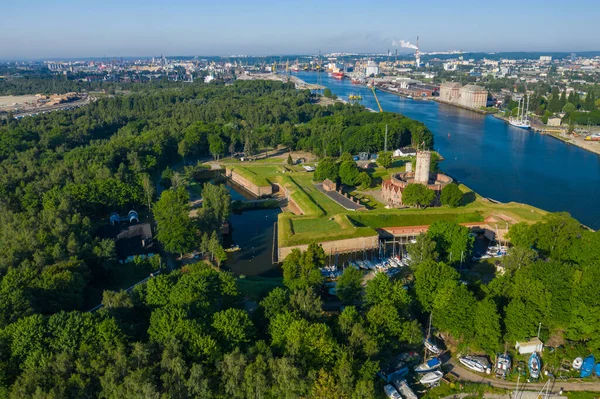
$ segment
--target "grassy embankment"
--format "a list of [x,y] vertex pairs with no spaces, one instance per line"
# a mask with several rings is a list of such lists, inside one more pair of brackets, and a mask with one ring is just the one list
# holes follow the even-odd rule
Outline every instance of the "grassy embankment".
[[[246,165],[242,168],[246,177],[271,182],[277,182],[286,188],[292,198],[302,209],[304,215],[295,215],[287,211],[279,215],[279,231],[278,242],[280,246],[300,245],[310,243],[376,235],[375,228],[388,227],[400,227],[418,225],[428,225],[437,220],[445,220],[460,223],[482,222],[490,215],[503,215],[518,222],[523,221],[531,223],[541,220],[547,212],[528,205],[516,203],[496,204],[478,195],[464,185],[459,186],[465,194],[463,204],[457,208],[441,207],[422,209],[386,209],[373,198],[369,198],[375,205],[372,210],[364,212],[354,212],[346,210],[317,189],[312,182],[312,173],[301,172],[281,173],[281,166],[268,165]],[[372,173],[377,180],[388,178],[391,174],[404,169],[403,165],[395,165],[393,169],[384,169],[376,168]]]
[[270,183],[266,177],[271,176],[275,174],[278,168],[272,167],[254,167],[251,169],[237,165],[232,167],[233,171],[250,182],[254,184],[259,187],[270,187]]

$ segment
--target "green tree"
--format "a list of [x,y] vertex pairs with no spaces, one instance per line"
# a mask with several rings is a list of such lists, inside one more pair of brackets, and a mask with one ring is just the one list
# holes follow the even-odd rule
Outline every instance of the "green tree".
[[253,335],[254,328],[251,320],[246,312],[240,309],[231,308],[216,313],[214,314],[212,326],[225,347],[231,349],[249,343]]
[[435,294],[432,311],[434,315],[434,325],[443,331],[448,332],[457,338],[468,339],[473,336],[473,315],[477,302],[474,296],[465,285],[459,283],[455,280],[445,282]]
[[474,336],[475,345],[480,349],[491,355],[497,353],[501,348],[500,339],[501,341],[501,332],[500,317],[497,311],[496,304],[490,299],[484,299],[475,305],[475,312],[473,318],[473,330],[477,332]]
[[406,247],[407,253],[409,254],[411,261],[411,267],[414,267],[426,261],[438,261],[438,254],[436,251],[436,242],[427,234],[423,233],[417,236],[414,243],[409,243]]
[[181,254],[192,249],[196,240],[196,232],[189,216],[189,195],[187,191],[183,186],[176,189],[166,190],[162,192],[160,199],[155,205],[153,211],[154,216],[157,223],[157,238],[168,252],[177,252]]
[[377,160],[377,164],[387,169],[392,166],[393,162],[393,156],[392,152],[388,151],[382,151],[378,153]]
[[287,162],[287,165],[292,165],[294,164],[291,154],[288,154],[287,160],[286,164]]
[[289,310],[289,299],[288,290],[278,287],[268,293],[268,295],[260,302],[260,306],[263,310],[265,316],[270,319],[279,314]]
[[314,179],[317,181],[321,181],[327,179],[333,181],[337,181],[339,176],[339,172],[338,165],[333,158],[328,157],[319,161],[319,162],[314,173]]
[[323,278],[319,270],[325,263],[325,255],[321,246],[316,244],[310,244],[307,250],[303,252],[297,249],[293,249],[291,253],[286,257],[283,263],[283,272],[284,282],[289,288],[294,289],[307,287],[311,287],[315,288],[320,286],[323,282]]
[[342,184],[350,186],[354,186],[357,182],[359,175],[359,171],[355,162],[353,161],[343,161],[339,168],[339,176]]
[[332,92],[329,88],[325,88],[323,92],[323,96],[329,98],[333,98],[333,94]]
[[208,136],[209,148],[209,150],[212,155],[215,159],[218,159],[220,155],[224,154],[225,152],[226,145],[220,135],[215,133]]
[[463,198],[463,194],[457,184],[452,183],[447,185],[442,189],[440,199],[442,205],[447,205],[453,208],[459,206]]
[[436,195],[435,191],[428,188],[424,185],[416,183],[411,183],[407,185],[402,194],[402,204],[410,206],[416,206],[420,208],[430,206],[434,200]]
[[425,311],[431,311],[436,297],[436,293],[444,286],[448,284],[456,284],[459,278],[458,272],[453,268],[441,262],[427,261],[418,266],[414,274],[415,278],[415,291],[417,299]]
[[352,267],[347,267],[337,281],[336,294],[344,303],[351,303],[361,298],[362,294],[362,272]]
[[366,190],[369,189],[372,183],[372,180],[368,173],[363,171],[359,173],[356,184],[359,184],[359,188],[362,190]]
[[401,281],[399,280],[393,281],[384,273],[379,273],[367,282],[365,289],[365,301],[372,306],[380,304],[388,304],[400,311],[407,309],[410,302],[410,298]]
[[322,302],[320,298],[311,287],[305,287],[293,291],[289,299],[290,304],[293,310],[308,320],[316,320],[320,318],[322,314]]
[[564,113],[569,114],[575,111],[576,111],[576,106],[573,104],[569,102],[568,102],[563,106],[562,110]]
[[428,229],[427,234],[432,240],[436,242],[436,250],[442,259],[446,260],[449,263],[459,263],[469,258],[473,247],[474,237],[471,236],[468,228],[453,222],[443,221],[434,221]]

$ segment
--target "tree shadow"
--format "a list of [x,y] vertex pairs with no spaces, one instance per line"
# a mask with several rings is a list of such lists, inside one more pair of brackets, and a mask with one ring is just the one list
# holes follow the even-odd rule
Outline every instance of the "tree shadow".
[[476,194],[472,191],[468,191],[470,192],[464,193],[464,194],[460,204],[461,206],[465,206],[474,202],[475,202],[476,198]]

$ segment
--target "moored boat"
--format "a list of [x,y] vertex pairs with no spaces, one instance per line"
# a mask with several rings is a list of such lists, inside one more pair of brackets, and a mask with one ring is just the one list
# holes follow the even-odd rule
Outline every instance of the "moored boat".
[[404,399],[418,399],[417,395],[414,392],[410,387],[405,379],[403,379],[399,381],[395,380],[393,383],[399,392],[400,392]]
[[402,399],[401,395],[398,392],[391,384],[389,384],[384,386],[384,391],[386,395],[389,399]]
[[508,353],[506,353],[498,355],[496,363],[496,377],[501,378],[506,378],[506,377],[510,372],[511,366],[512,364],[510,356]]
[[592,373],[594,367],[596,363],[595,358],[593,355],[588,355],[583,361],[582,365],[580,369],[580,377],[583,378],[589,377]]
[[[535,353],[532,353],[529,359],[528,365],[529,369],[530,377],[535,379],[539,378],[540,374],[541,364],[540,359],[536,351]],[[594,362],[593,364],[592,362],[592,368],[593,366]],[[591,374],[591,370],[590,368],[590,372]]]
[[239,245],[232,245],[228,248],[224,250],[227,252],[235,252],[240,250],[241,248],[240,249]]
[[429,372],[426,374],[419,380],[421,384],[428,385],[434,384],[438,382],[442,379],[443,375],[443,373],[439,371],[431,371],[433,372]]
[[431,338],[427,338],[424,342],[424,345],[428,351],[429,351],[436,355],[440,353],[441,351],[437,345],[435,344]]
[[344,72],[340,71],[341,72],[336,72],[332,73],[332,77],[336,78],[337,79],[343,79],[345,75]]
[[486,358],[479,356],[471,356],[467,355],[459,358],[459,362],[471,370],[482,373],[490,373],[490,366],[488,361]]
[[441,361],[437,358],[432,358],[419,365],[414,368],[414,371],[418,373],[423,373],[432,371],[440,367],[441,365]]

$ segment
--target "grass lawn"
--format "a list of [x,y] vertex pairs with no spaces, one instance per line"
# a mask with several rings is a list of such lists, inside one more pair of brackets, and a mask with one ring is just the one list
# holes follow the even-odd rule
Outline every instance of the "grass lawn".
[[305,215],[317,216],[321,216],[325,214],[325,210],[320,207],[319,204],[305,191],[308,187],[299,185],[294,178],[291,177],[291,174],[277,176],[277,180],[287,191],[292,200],[300,207]]
[[404,172],[405,168],[404,163],[410,161],[395,161],[393,165],[388,169],[379,166],[369,172],[373,182],[372,185],[375,187],[380,187],[382,182],[389,179],[394,174]]
[[429,225],[435,221],[442,220],[460,223],[481,222],[485,219],[480,213],[474,212],[465,213],[451,212],[442,213],[438,212],[434,213],[419,212],[409,211],[398,211],[395,213],[377,213],[365,212],[349,215],[349,217],[358,227],[366,226],[374,228],[412,226]]
[[320,208],[324,210],[327,215],[334,215],[340,213],[344,213],[346,210],[330,198],[318,190],[314,185],[312,181],[312,174],[293,174],[293,178],[303,189],[312,199],[312,200],[318,204]]
[[[240,166],[233,167],[233,171],[259,187],[263,187],[270,186],[269,182],[265,176],[270,175],[275,173],[272,167],[262,169],[264,168],[252,168],[252,169]],[[273,173],[267,173],[271,171]]]
[[236,281],[240,294],[245,297],[251,300],[258,301],[268,294],[269,292],[278,287],[283,287],[283,278],[270,278],[266,277],[252,276],[253,277],[238,278]]
[[300,218],[292,220],[292,227],[295,234],[308,233],[312,232],[315,233],[329,232],[333,230],[340,229],[341,227],[334,218],[325,217],[323,218]]
[[373,210],[376,209],[385,209],[385,205],[377,201],[372,195],[366,194],[356,191],[351,191],[350,194],[351,195],[358,200],[369,209]]
[[[332,221],[329,217],[313,218],[307,218],[303,216],[296,216],[290,213],[281,213],[278,219],[278,245],[282,247],[296,245],[308,244],[312,242],[320,242],[331,241],[350,238],[375,236],[378,233],[373,229],[369,227],[355,227],[345,214],[337,214]],[[295,231],[296,227],[300,229],[300,232]]]

